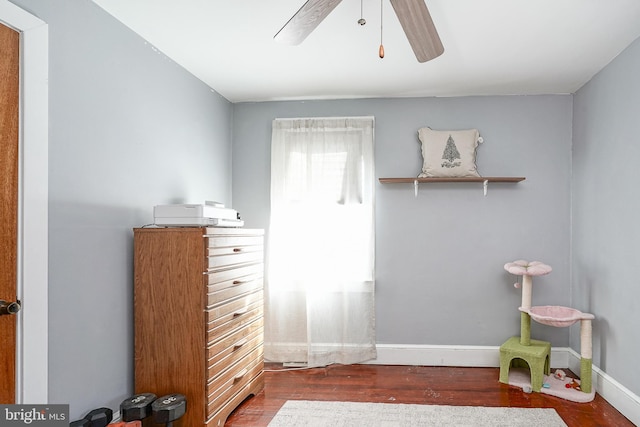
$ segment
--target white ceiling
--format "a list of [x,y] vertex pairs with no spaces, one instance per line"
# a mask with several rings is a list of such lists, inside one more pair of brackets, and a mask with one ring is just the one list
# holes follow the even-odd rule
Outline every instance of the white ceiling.
[[[574,93],[640,35],[640,0],[425,0],[445,48],[444,55],[425,63],[417,62],[388,0],[383,0],[383,39],[385,58],[379,59],[381,0],[343,0],[300,46],[285,46],[274,41],[273,36],[302,5],[304,0],[92,0],[157,48],[232,102],[279,100],[352,98]],[[361,2],[367,24],[363,26],[356,24],[361,15]]]

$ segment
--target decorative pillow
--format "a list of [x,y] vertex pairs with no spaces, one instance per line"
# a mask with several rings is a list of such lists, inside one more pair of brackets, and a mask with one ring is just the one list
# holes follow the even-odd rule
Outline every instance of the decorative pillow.
[[476,164],[476,149],[479,143],[483,142],[477,129],[450,131],[436,131],[426,127],[418,130],[418,136],[421,142],[422,148],[423,163],[422,172],[418,177],[479,177]]

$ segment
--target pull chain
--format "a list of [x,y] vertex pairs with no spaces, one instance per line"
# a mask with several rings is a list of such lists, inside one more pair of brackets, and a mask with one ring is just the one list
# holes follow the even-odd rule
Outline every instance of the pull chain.
[[363,16],[363,1],[365,0],[361,0],[361,17],[357,22],[358,24],[362,26],[366,24],[366,21]]
[[380,22],[380,32],[381,36],[380,39],[379,56],[381,59],[384,58],[383,34],[383,0],[381,0],[380,3],[380,17],[381,15]]

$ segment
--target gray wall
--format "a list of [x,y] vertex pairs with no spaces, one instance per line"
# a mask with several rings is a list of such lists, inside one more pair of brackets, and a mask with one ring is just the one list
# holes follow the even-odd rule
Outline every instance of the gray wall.
[[[640,171],[637,160],[640,155],[640,141],[638,130],[640,112],[640,39],[633,43],[609,65],[578,91],[574,98],[572,207],[573,215],[572,242],[572,299],[576,308],[593,313],[596,317],[593,323],[593,362],[637,395],[640,395],[640,371],[636,369],[640,347],[637,328],[640,323],[640,281],[637,274],[638,258],[637,243],[640,239],[640,226],[637,211],[640,207]],[[579,351],[579,327],[575,326],[571,336],[572,347]]]
[[[133,389],[132,278],[132,228],[151,222],[153,204],[220,199],[241,211],[248,227],[268,227],[271,119],[278,117],[374,115],[376,119],[376,164],[378,177],[409,177],[418,174],[421,162],[416,130],[423,126],[445,129],[478,127],[486,141],[479,149],[478,166],[483,175],[527,176],[520,184],[491,184],[486,199],[479,184],[423,185],[416,200],[411,184],[377,184],[377,339],[379,343],[497,345],[519,331],[520,291],[513,288],[514,279],[501,268],[504,263],[518,258],[544,260],[555,269],[550,275],[534,279],[534,304],[570,305],[594,313],[594,362],[634,392],[640,395],[640,373],[629,371],[640,349],[632,326],[638,323],[637,282],[632,275],[633,243],[640,227],[631,219],[639,199],[633,186],[640,172],[624,163],[640,150],[632,126],[638,116],[640,49],[638,41],[578,93],[573,104],[572,96],[491,97],[280,102],[232,105],[87,0],[10,0],[50,24],[50,132],[49,389],[51,403],[71,403],[71,414],[75,419],[96,406],[116,407]],[[532,324],[534,336],[579,350],[576,328],[557,329]],[[575,111],[572,182],[572,107]],[[233,134],[233,175],[230,167]]]
[[[503,271],[504,263],[521,258],[547,262],[554,270],[551,275],[534,278],[534,304],[569,305],[571,133],[572,96],[515,96],[451,98],[338,100],[334,101],[277,102],[234,104],[233,129],[233,181],[234,207],[241,212],[248,226],[268,228],[271,120],[278,117],[348,116],[375,115],[376,177],[414,177],[420,172],[422,159],[416,133],[420,127],[429,126],[435,129],[455,129],[478,128],[486,142],[478,148],[478,167],[481,174],[488,176],[525,176],[526,180],[517,184],[490,184],[487,198],[482,195],[482,183],[421,185],[418,198],[414,198],[412,184],[376,184],[376,301],[377,342],[393,344],[424,344],[499,345],[512,335],[519,335],[521,292],[513,287],[516,278]],[[537,338],[550,340],[554,346],[568,346],[570,331],[533,324],[531,333]]]
[[132,228],[153,222],[152,207],[157,204],[176,202],[200,202],[209,198],[231,204],[231,104],[88,0],[11,0],[49,24],[50,93],[49,168],[49,394],[51,403],[71,403],[71,418],[78,418],[91,409],[102,406],[118,409],[119,402],[133,392]]

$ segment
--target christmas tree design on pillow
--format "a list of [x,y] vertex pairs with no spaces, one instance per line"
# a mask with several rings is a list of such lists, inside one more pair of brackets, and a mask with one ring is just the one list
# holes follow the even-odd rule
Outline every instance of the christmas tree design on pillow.
[[449,135],[445,148],[443,152],[442,159],[445,160],[441,165],[442,167],[449,168],[457,167],[461,165],[461,161],[454,161],[461,159],[460,154],[451,135]]

